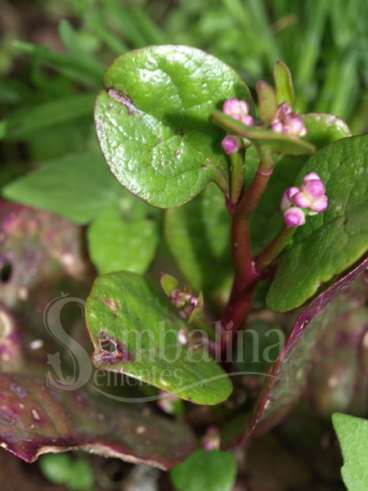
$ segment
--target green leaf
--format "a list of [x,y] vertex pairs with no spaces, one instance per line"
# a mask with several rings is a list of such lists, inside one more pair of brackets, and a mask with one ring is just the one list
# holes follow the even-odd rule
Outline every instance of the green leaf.
[[279,311],[286,311],[298,307],[315,294],[319,287],[354,264],[368,250],[368,196],[367,192],[368,170],[366,163],[368,156],[368,136],[358,136],[338,141],[323,148],[304,165],[299,177],[299,182],[308,172],[315,171],[320,175],[326,186],[329,203],[327,211],[323,214],[308,218],[306,225],[296,231],[292,245],[282,256],[275,277],[268,294],[267,300],[270,308]]
[[262,81],[258,81],[256,85],[257,94],[258,98],[259,111],[260,119],[265,123],[270,123],[274,116],[277,109],[276,97],[274,89],[267,83]]
[[73,491],[90,491],[94,486],[94,477],[91,465],[87,459],[80,457],[73,459],[68,455],[64,454],[50,454],[43,456],[40,460],[40,467],[45,477],[54,484],[63,484],[67,486],[67,488]]
[[230,491],[234,486],[236,474],[236,463],[234,455],[229,452],[197,450],[184,462],[173,468],[170,473],[173,482],[177,491]]
[[150,283],[141,276],[126,271],[102,276],[97,279],[87,301],[86,310],[87,323],[94,349],[94,362],[98,368],[123,373],[198,404],[215,405],[228,398],[232,390],[232,385],[226,374],[210,357],[203,347],[189,343],[185,345],[181,344],[179,333],[189,335],[189,328],[175,313],[167,298]]
[[111,169],[121,184],[138,196],[155,206],[165,208],[181,205],[197,195],[214,177],[214,169],[227,173],[227,161],[220,144],[223,133],[209,122],[210,116],[227,98],[236,97],[250,100],[249,91],[238,75],[229,67],[213,57],[197,49],[180,46],[156,46],[133,51],[118,58],[107,71],[105,77],[106,90],[100,94],[97,100],[95,115],[97,132],[104,155]]
[[319,147],[320,147],[332,142],[351,136],[351,131],[344,121],[331,114],[319,113],[309,113],[302,116],[307,132],[307,140]]
[[344,460],[344,464],[341,470],[344,482],[349,491],[365,491],[368,487],[368,421],[360,418],[344,414],[337,413],[332,416],[333,424],[339,440]]
[[287,65],[283,61],[278,60],[275,65],[273,74],[276,88],[276,93],[278,105],[284,102],[286,102],[292,106],[293,106],[295,101],[294,91],[292,77],[289,69]]
[[230,223],[222,192],[214,185],[210,185],[197,199],[180,208],[174,208],[166,211],[165,232],[167,241],[170,249],[179,267],[194,289],[208,291],[220,288],[224,281],[228,280],[231,269],[231,261],[229,245]]
[[6,186],[3,191],[3,195],[8,199],[22,203],[33,207],[47,210],[61,215],[78,224],[84,224],[90,221],[103,209],[116,203],[121,193],[121,188],[108,170],[99,153],[95,152],[87,152],[78,154],[70,155],[44,165],[38,169]]
[[118,207],[107,209],[99,214],[97,218],[93,221],[88,230],[88,242],[89,252],[92,260],[100,274],[108,273],[122,270],[142,274],[146,271],[153,258],[157,248],[159,239],[157,226],[154,221],[146,219],[137,220],[129,222],[123,219]]

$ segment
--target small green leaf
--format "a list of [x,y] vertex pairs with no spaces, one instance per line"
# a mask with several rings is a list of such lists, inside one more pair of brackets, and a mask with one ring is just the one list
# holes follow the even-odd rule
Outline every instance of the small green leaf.
[[229,452],[197,450],[188,459],[171,470],[170,475],[177,491],[232,491],[235,482],[236,472],[236,463],[234,455]]
[[363,419],[344,414],[337,413],[332,416],[333,424],[339,440],[344,460],[344,464],[341,470],[344,482],[349,491],[366,491],[368,488],[368,420]]
[[116,207],[104,211],[93,221],[88,230],[88,245],[91,258],[99,273],[103,274],[122,270],[142,274],[146,271],[154,256],[158,245],[158,229],[156,223],[151,220],[145,219],[137,220],[129,222],[124,220],[119,209]]
[[257,94],[258,98],[259,110],[260,119],[265,123],[270,123],[274,116],[277,109],[277,105],[275,92],[273,88],[267,83],[262,81],[258,81],[256,85]]
[[48,163],[27,175],[16,180],[4,188],[3,195],[8,199],[37,208],[44,209],[61,215],[78,224],[84,224],[89,222],[103,209],[116,203],[121,194],[121,188],[110,173],[99,153],[95,152],[86,152],[78,154],[70,155]]
[[70,491],[91,491],[94,486],[94,479],[92,467],[88,461],[82,457],[72,458],[68,455],[64,454],[48,454],[40,458],[40,467],[45,477],[51,482],[55,484],[64,484]]
[[303,115],[303,119],[307,132],[307,140],[319,147],[320,147],[338,140],[351,136],[351,131],[344,121],[331,114],[319,113],[309,113]]
[[42,472],[47,479],[51,482],[55,484],[63,484],[67,482],[69,477],[69,472],[71,461],[70,456],[65,454],[50,454],[41,457],[40,461],[40,465]]
[[170,209],[166,212],[165,233],[169,247],[176,261],[186,278],[197,291],[202,290],[206,291],[220,288],[222,283],[228,279],[231,266],[231,260],[229,246],[230,223],[224,200],[224,196],[215,185],[211,185],[195,200],[182,207]]
[[162,288],[164,292],[167,297],[170,297],[177,288],[178,288],[179,282],[175,277],[169,274],[163,274],[160,279],[160,283]]
[[213,168],[227,173],[227,161],[220,144],[222,132],[209,122],[210,116],[227,98],[236,97],[250,100],[249,91],[238,75],[229,67],[215,58],[197,49],[179,46],[156,46],[133,51],[118,58],[107,71],[105,77],[106,90],[98,96],[95,114],[97,133],[105,157],[112,171],[120,182],[133,193],[155,206],[165,208],[181,205],[197,195],[213,178]]
[[294,105],[295,100],[293,84],[291,73],[287,65],[282,61],[280,60],[276,62],[274,69],[274,80],[276,88],[276,93],[278,105],[279,104],[286,102],[292,106]]
[[368,136],[357,136],[338,141],[323,148],[303,166],[299,177],[299,181],[309,172],[317,172],[325,183],[330,205],[324,214],[308,218],[306,225],[298,229],[294,236],[293,244],[281,257],[275,278],[269,291],[267,300],[270,308],[279,311],[286,311],[298,307],[315,294],[319,287],[354,264],[368,250],[368,196],[367,192],[368,174]]
[[167,298],[150,283],[141,276],[126,271],[102,276],[97,279],[87,301],[86,310],[87,323],[94,349],[94,361],[98,368],[123,373],[198,404],[215,405],[228,398],[232,390],[232,385],[227,375],[212,359],[203,347],[189,343],[186,345],[181,342],[179,334],[189,334],[189,327],[177,317]]

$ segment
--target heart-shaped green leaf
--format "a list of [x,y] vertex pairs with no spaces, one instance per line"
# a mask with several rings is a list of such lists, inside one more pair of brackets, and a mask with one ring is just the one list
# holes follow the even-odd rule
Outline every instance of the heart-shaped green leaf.
[[339,440],[344,460],[344,464],[341,470],[344,482],[349,491],[365,491],[368,487],[368,422],[367,420],[344,414],[337,413],[333,415],[332,421]]
[[330,205],[324,214],[308,218],[306,225],[296,231],[292,245],[281,258],[276,275],[268,294],[267,300],[270,308],[279,311],[286,311],[300,306],[317,291],[320,286],[348,268],[364,255],[368,248],[368,195],[367,191],[368,175],[368,136],[359,136],[341,140],[323,148],[303,166],[300,179],[310,171],[317,172],[325,183]]
[[88,233],[88,244],[90,256],[100,274],[121,271],[128,271],[141,274],[145,272],[153,258],[158,244],[158,229],[156,224],[153,220],[144,219],[129,221],[124,220],[118,208],[117,207],[107,209],[96,218],[89,228]]
[[180,46],[156,46],[133,51],[118,58],[106,72],[104,81],[106,90],[98,96],[95,113],[97,133],[102,150],[111,169],[119,181],[133,193],[157,207],[167,208],[183,204],[200,192],[213,178],[213,168],[219,168],[226,173],[226,158],[220,146],[222,134],[209,120],[213,111],[221,105],[225,99],[236,97],[250,100],[249,91],[238,75],[229,67],[217,59],[197,49]]
[[[226,374],[209,355],[205,347],[197,343],[191,343],[188,327],[176,315],[167,299],[141,276],[126,272],[120,272],[98,277],[86,304],[87,323],[94,349],[94,362],[101,369],[124,373],[195,403],[213,405],[227,399],[231,392],[232,385]],[[188,344],[182,342],[183,337],[188,339]]]

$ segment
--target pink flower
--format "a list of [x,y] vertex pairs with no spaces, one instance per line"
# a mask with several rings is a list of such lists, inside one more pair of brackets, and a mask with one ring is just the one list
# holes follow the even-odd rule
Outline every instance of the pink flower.
[[278,108],[271,124],[272,130],[277,133],[288,134],[286,135],[302,137],[306,135],[306,129],[303,120],[300,115],[292,111],[292,109],[290,105],[286,103],[281,103]]
[[287,227],[290,228],[295,228],[301,226],[305,224],[305,215],[304,211],[300,208],[296,207],[291,207],[284,211],[284,221]]
[[228,135],[222,140],[221,144],[223,149],[227,155],[230,155],[237,152],[241,147],[241,142],[239,138],[233,135]]
[[233,98],[226,100],[223,106],[223,112],[227,115],[241,122],[245,125],[250,126],[254,126],[254,119],[249,113],[250,108],[247,102]]

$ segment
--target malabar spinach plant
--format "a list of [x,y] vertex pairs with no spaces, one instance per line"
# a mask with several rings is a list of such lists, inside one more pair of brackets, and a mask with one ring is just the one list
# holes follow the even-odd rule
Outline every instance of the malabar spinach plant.
[[[178,490],[231,490],[236,480],[239,486],[260,486],[265,476],[237,469],[233,449],[248,450],[250,469],[257,469],[257,453],[266,454],[254,436],[265,437],[272,454],[279,454],[279,444],[268,430],[288,418],[279,428],[280,439],[301,456],[311,455],[310,434],[321,440],[325,433],[317,419],[300,439],[294,438],[309,408],[304,398],[305,386],[311,387],[314,410],[325,417],[337,410],[364,414],[366,327],[367,212],[368,136],[352,136],[347,124],[332,114],[300,112],[296,102],[291,74],[284,62],[275,63],[273,85],[259,81],[253,94],[234,70],[216,58],[192,47],[165,45],[139,49],[119,56],[105,73],[104,86],[95,103],[95,122],[99,147],[91,136],[88,153],[50,162],[4,187],[4,197],[48,212],[4,202],[0,216],[4,280],[18,262],[24,266],[6,287],[5,305],[14,307],[19,318],[37,330],[33,317],[14,299],[38,290],[41,277],[58,288],[60,277],[67,277],[72,287],[89,288],[91,277],[97,276],[85,304],[86,331],[83,324],[74,337],[61,338],[51,329],[56,341],[68,345],[80,368],[88,367],[85,384],[56,384],[49,372],[47,385],[37,372],[24,374],[25,360],[16,320],[5,306],[0,312],[2,328],[0,360],[7,368],[0,374],[3,406],[0,421],[1,446],[29,463],[48,451],[81,450],[171,470],[171,483]],[[74,470],[82,466],[87,489],[93,479],[86,461],[43,459],[43,472],[56,482],[76,488]],[[280,477],[280,489],[302,489],[327,480],[296,461],[297,476]],[[359,451],[366,426],[345,444],[344,435],[358,422],[338,416],[333,420],[342,441],[343,453]],[[92,101],[78,96],[56,108],[61,123],[68,117],[68,103],[83,115]],[[354,468],[348,458],[342,473],[349,490],[358,490]],[[83,236],[79,225],[86,226],[87,249],[94,271],[83,260]],[[64,296],[46,307],[52,318],[60,314]],[[49,354],[48,363],[60,376],[60,360]],[[29,266],[36,262],[43,274],[36,280]],[[16,118],[8,123],[14,132],[22,130]],[[33,239],[19,247],[19,235]],[[104,398],[95,400],[92,390],[103,392]],[[296,413],[290,410],[301,399],[303,404]],[[110,380],[125,380],[117,390]],[[9,352],[14,363],[9,371]]]

